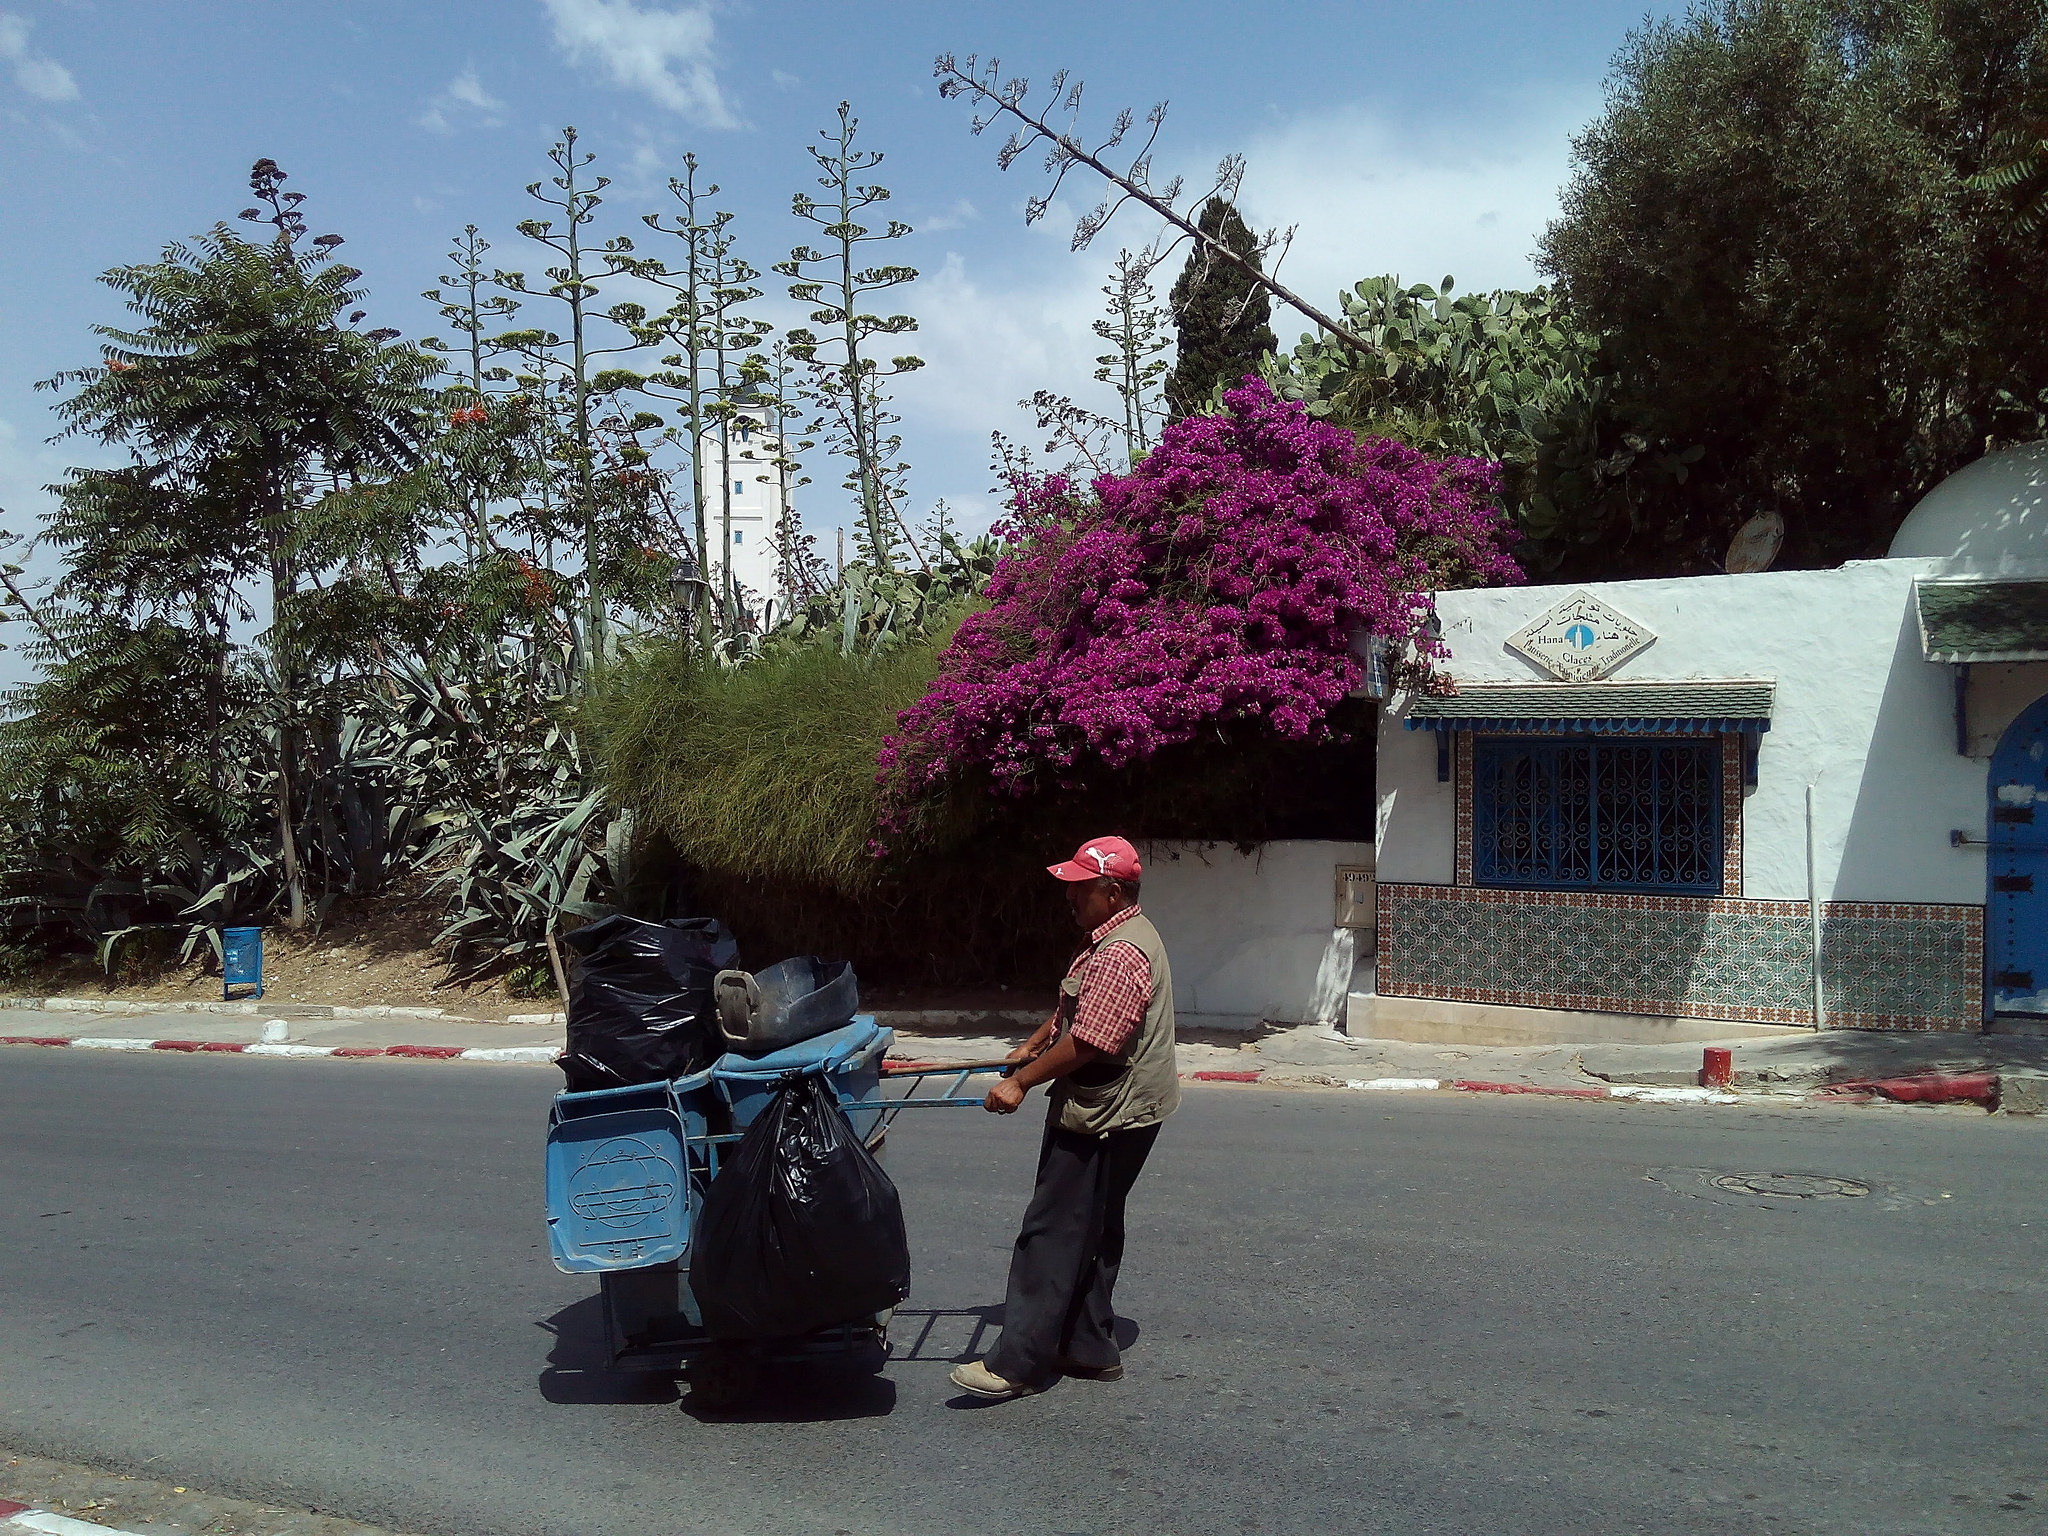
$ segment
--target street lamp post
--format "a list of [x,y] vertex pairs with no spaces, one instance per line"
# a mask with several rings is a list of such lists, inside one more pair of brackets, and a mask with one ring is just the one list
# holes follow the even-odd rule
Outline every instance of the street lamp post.
[[671,594],[676,607],[685,617],[686,628],[694,630],[702,627],[701,618],[709,588],[694,552],[686,547],[670,577]]

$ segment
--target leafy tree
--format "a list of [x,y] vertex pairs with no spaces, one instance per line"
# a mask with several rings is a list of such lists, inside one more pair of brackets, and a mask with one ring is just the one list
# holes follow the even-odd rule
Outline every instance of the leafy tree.
[[802,329],[788,333],[792,353],[812,365],[812,383],[831,416],[840,419],[839,450],[850,458],[869,555],[878,569],[889,566],[896,516],[885,458],[892,450],[879,414],[885,412],[883,382],[924,365],[915,355],[894,356],[885,367],[865,350],[870,338],[916,331],[917,321],[905,313],[884,317],[863,310],[869,295],[914,282],[916,269],[898,264],[859,266],[870,244],[894,242],[912,233],[910,225],[891,218],[879,232],[857,221],[867,210],[891,199],[888,188],[857,179],[880,164],[882,153],[855,149],[858,124],[844,101],[838,108],[838,129],[820,131],[821,144],[807,145],[826,195],[822,199],[799,191],[792,200],[794,215],[818,227],[826,249],[801,244],[773,269],[790,280],[789,295],[800,303],[815,305],[808,319],[827,334]]
[[1168,364],[1158,356],[1169,344],[1160,327],[1164,312],[1158,308],[1148,279],[1151,268],[1144,256],[1120,250],[1110,281],[1102,290],[1109,301],[1107,316],[1094,322],[1093,328],[1098,337],[1111,344],[1114,350],[1097,358],[1096,380],[1112,384],[1123,406],[1125,447],[1132,460],[1143,456],[1151,446],[1153,424],[1165,414],[1158,397]]
[[[521,220],[519,233],[554,253],[558,264],[546,267],[547,288],[533,289],[522,272],[498,272],[495,280],[509,292],[555,299],[567,312],[568,336],[541,327],[509,332],[496,339],[500,346],[523,350],[541,370],[542,400],[558,394],[564,404],[573,479],[576,522],[580,525],[588,638],[593,650],[601,653],[607,620],[604,575],[613,561],[601,512],[597,480],[597,403],[603,395],[642,383],[641,376],[626,369],[597,370],[595,363],[602,357],[632,352],[656,339],[642,305],[624,299],[599,308],[605,289],[624,277],[646,276],[654,264],[635,258],[630,238],[616,235],[592,250],[583,231],[594,222],[610,179],[601,175],[578,179],[596,157],[578,150],[578,132],[569,126],[548,153],[556,174],[526,187],[531,198],[561,213],[561,218]],[[608,322],[615,338],[611,345],[597,345],[600,327]]]
[[[704,442],[709,424],[706,379],[720,346],[715,315],[713,247],[733,216],[727,211],[704,211],[702,206],[721,191],[715,183],[700,188],[696,178],[701,165],[694,154],[684,155],[684,176],[670,179],[669,190],[682,208],[672,224],[663,225],[659,214],[643,215],[643,223],[683,241],[684,258],[677,268],[643,269],[645,277],[675,294],[674,302],[657,321],[667,340],[681,350],[661,357],[661,369],[648,376],[647,392],[684,407],[678,417],[687,434],[694,527],[694,559],[708,576],[710,564],[707,482]],[[709,608],[700,605],[696,616],[700,642],[708,651],[713,639],[714,620]]]
[[2048,117],[2028,123],[2016,123],[2003,130],[1994,148],[1994,163],[1968,181],[1970,188],[2002,194],[2008,204],[2010,229],[2018,236],[2031,236],[2048,224]]
[[1306,337],[1291,353],[1268,360],[1265,375],[1283,397],[1306,401],[1309,412],[1367,437],[1387,436],[1427,453],[1491,458],[1501,464],[1501,502],[1526,540],[1516,554],[1533,566],[1612,574],[1611,551],[1632,533],[1649,498],[1685,482],[1702,450],[1650,443],[1617,414],[1599,336],[1587,330],[1549,289],[1454,296],[1449,275],[1437,289],[1384,276],[1360,281],[1342,299],[1348,325],[1372,348],[1363,353],[1327,337]]
[[1997,441],[2040,434],[2048,375],[2048,246],[2023,232],[1978,181],[2038,118],[2048,87],[2048,16],[2036,0],[1716,0],[1634,32],[1613,67],[1606,113],[1575,142],[1576,172],[1540,253],[1585,329],[1604,335],[1622,409],[1647,440],[1700,445],[1705,453],[1688,481],[1657,496],[1632,555],[1644,569],[1712,570],[1732,530],[1760,508],[1778,508],[1787,520],[1786,560],[1807,565],[1878,553],[1923,491]]
[[1174,418],[1202,412],[1220,390],[1234,388],[1247,375],[1258,373],[1261,360],[1278,349],[1270,323],[1270,301],[1265,289],[1235,267],[1219,263],[1211,253],[1215,244],[1230,249],[1255,271],[1259,265],[1258,242],[1232,204],[1219,197],[1206,203],[1197,222],[1213,243],[1197,245],[1171,291],[1171,304],[1179,332],[1176,362],[1164,388]]
[[[467,225],[447,257],[454,270],[438,279],[441,286],[424,292],[459,339],[451,345],[431,336],[420,343],[423,349],[459,359],[460,382],[444,397],[453,417],[451,426],[462,430],[450,447],[450,462],[461,485],[473,558],[480,560],[492,546],[489,507],[495,495],[517,478],[516,436],[504,431],[512,419],[504,412],[496,418],[497,431],[478,430],[494,425],[486,396],[507,389],[513,375],[497,361],[505,349],[486,332],[511,323],[520,303],[504,293],[488,293],[493,274],[482,258],[491,247],[473,224]],[[467,397],[458,397],[466,384]]]
[[[1044,107],[1029,106],[1029,80],[1004,75],[998,58],[969,55],[963,63],[944,53],[933,63],[941,98],[965,97],[982,112],[971,121],[976,136],[1002,121],[1017,125],[996,158],[1004,171],[1029,150],[1043,143],[1050,187],[1026,200],[1025,223],[1037,223],[1051,208],[1068,174],[1078,166],[1102,178],[1109,189],[1100,203],[1076,220],[1071,249],[1083,251],[1127,203],[1145,208],[1162,220],[1165,228],[1143,254],[1149,266],[1164,260],[1183,238],[1193,242],[1195,250],[1297,312],[1325,332],[1361,349],[1363,344],[1343,321],[1325,313],[1279,282],[1242,250],[1182,212],[1183,178],[1175,176],[1156,186],[1152,179],[1154,150],[1168,111],[1164,102],[1155,103],[1145,115],[1145,136],[1134,150],[1124,145],[1138,119],[1130,108],[1121,109],[1106,136],[1091,143],[1078,129],[1085,84],[1062,69],[1053,74]],[[1207,193],[1196,195],[1187,206],[1237,198],[1247,166],[1242,155],[1231,152],[1220,161]],[[1256,238],[1253,248],[1259,258],[1287,248],[1294,232],[1270,229]],[[1108,158],[1112,150],[1120,150],[1121,169]]]
[[786,613],[791,605],[819,592],[828,582],[813,536],[804,531],[793,493],[809,482],[796,455],[816,446],[813,441],[800,435],[791,442],[792,423],[803,423],[796,360],[786,339],[780,337],[765,351],[747,359],[759,385],[755,403],[765,411],[767,427],[777,450],[771,463],[781,516],[777,539],[778,574]]
[[759,346],[774,328],[744,315],[740,307],[761,296],[761,290],[752,283],[762,274],[736,253],[731,235],[722,227],[709,243],[710,279],[709,302],[714,394],[710,414],[717,433],[719,465],[721,545],[719,564],[721,576],[722,620],[728,631],[737,627],[739,610],[732,564],[733,428],[760,381],[760,371],[745,362],[749,349]]
[[[421,501],[391,498],[368,508],[334,493],[376,477],[403,476],[417,465],[427,433],[425,384],[441,365],[388,330],[360,331],[360,272],[332,261],[338,235],[304,241],[303,195],[282,190],[286,174],[268,159],[256,163],[250,184],[263,205],[242,214],[274,225],[274,238],[252,243],[220,225],[195,241],[170,245],[156,263],[112,269],[104,277],[143,322],[131,328],[101,326],[106,364],[57,375],[42,387],[72,391],[56,405],[66,431],[128,452],[127,465],[71,472],[44,537],[66,557],[45,661],[64,667],[90,667],[134,644],[147,644],[155,675],[221,678],[200,690],[215,784],[226,780],[232,688],[222,664],[231,625],[256,616],[247,584],[268,586],[265,672],[278,745],[273,802],[290,925],[302,927],[310,916],[297,836],[300,783],[308,776],[307,711],[317,665],[371,645],[384,627],[385,593],[371,594],[356,558],[369,547],[419,537],[387,525],[422,514]],[[42,719],[48,700],[29,695],[28,719]],[[183,637],[186,661],[168,660],[173,634]]]

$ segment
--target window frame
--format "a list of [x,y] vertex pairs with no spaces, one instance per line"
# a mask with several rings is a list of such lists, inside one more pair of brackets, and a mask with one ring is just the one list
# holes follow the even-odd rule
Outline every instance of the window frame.
[[[1725,746],[1719,735],[1669,735],[1645,733],[1471,734],[1468,749],[1471,755],[1471,883],[1486,889],[1712,898],[1726,895],[1727,808],[1724,799]],[[1649,750],[1693,755],[1708,787],[1694,839],[1694,863],[1707,877],[1697,882],[1602,880],[1602,782],[1616,749]],[[1489,762],[1503,752],[1549,756],[1554,762],[1571,749],[1588,749],[1587,850],[1588,879],[1557,877],[1553,855],[1550,873],[1538,876],[1503,876],[1489,867],[1499,818],[1493,794],[1498,772],[1489,772]],[[1612,801],[1605,822],[1613,823]]]

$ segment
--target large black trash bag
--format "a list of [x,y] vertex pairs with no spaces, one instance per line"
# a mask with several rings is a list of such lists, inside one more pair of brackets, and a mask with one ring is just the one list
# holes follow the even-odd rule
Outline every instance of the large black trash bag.
[[792,1337],[892,1308],[909,1294],[909,1254],[899,1198],[893,1183],[861,1143],[821,1074],[808,1074],[786,1084],[754,1121],[708,1190],[693,1235],[689,1279],[707,1329],[713,1338],[737,1340]]
[[738,945],[718,920],[707,918],[646,922],[616,914],[567,934],[562,942],[572,953],[567,1018],[567,1050],[561,1061],[569,1091],[576,1092],[663,1081],[699,1070],[725,1051],[713,1011],[712,982],[718,972],[737,964]]

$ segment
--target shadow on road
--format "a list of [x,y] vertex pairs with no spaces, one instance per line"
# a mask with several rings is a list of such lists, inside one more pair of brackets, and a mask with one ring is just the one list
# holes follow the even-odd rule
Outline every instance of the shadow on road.
[[981,1358],[992,1345],[1003,1320],[1003,1304],[962,1309],[897,1309],[890,1326],[890,1362],[956,1364]]
[[[890,1362],[958,1364],[983,1358],[994,1344],[1004,1319],[1005,1305],[1000,1303],[976,1308],[954,1309],[896,1309],[890,1328]],[[1137,1322],[1118,1315],[1113,1329],[1119,1350],[1128,1349],[1141,1334]]]
[[743,1403],[716,1409],[698,1406],[695,1392],[682,1399],[682,1412],[700,1422],[726,1424],[807,1424],[887,1416],[895,1409],[897,1385],[885,1376],[859,1375],[824,1365],[786,1365],[767,1369]]
[[568,1306],[537,1325],[553,1333],[555,1342],[537,1382],[543,1398],[550,1403],[591,1405],[674,1402],[681,1395],[673,1377],[660,1372],[615,1370],[609,1367],[601,1298],[593,1295]]

